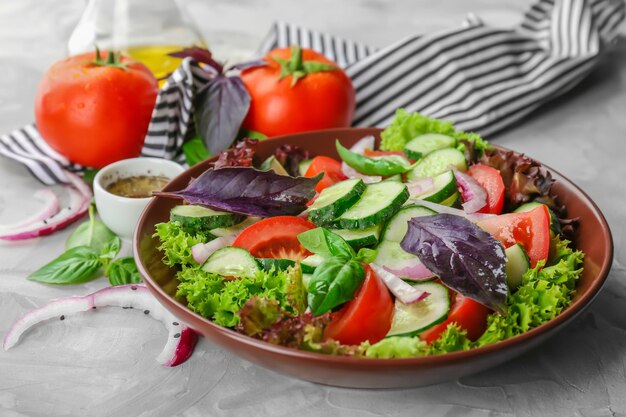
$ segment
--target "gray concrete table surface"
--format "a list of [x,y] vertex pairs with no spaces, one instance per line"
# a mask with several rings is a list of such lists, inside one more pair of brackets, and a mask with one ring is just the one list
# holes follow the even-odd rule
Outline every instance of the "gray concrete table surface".
[[[154,360],[167,336],[160,323],[134,312],[108,308],[97,314],[44,324],[28,334],[21,344],[7,352],[0,351],[0,416],[294,416],[379,416],[457,415],[478,416],[545,416],[549,415],[606,416],[626,415],[626,197],[626,47],[621,43],[583,84],[514,127],[492,138],[495,143],[519,150],[550,165],[576,182],[597,202],[611,224],[615,245],[615,260],[608,282],[590,309],[563,332],[526,355],[488,371],[431,387],[399,390],[360,390],[332,388],[285,377],[251,364],[202,339],[189,362],[172,369],[159,366]],[[285,20],[380,46],[412,33],[423,33],[457,25],[468,12],[474,12],[488,22],[507,27],[519,21],[528,3],[520,0],[460,0],[420,1],[362,0],[346,2],[327,0],[288,1],[274,0],[188,0],[183,2],[218,56],[227,57],[253,51],[274,20]],[[54,61],[64,56],[67,39],[83,8],[82,0],[0,0],[0,133],[33,121],[33,97],[42,72]],[[0,335],[4,335],[11,323],[26,311],[57,297],[86,293],[108,285],[104,278],[79,286],[55,288],[25,280],[25,276],[60,253],[71,228],[51,236],[15,244],[0,244]],[[7,223],[36,209],[30,195],[41,186],[19,165],[0,158],[0,223]]]

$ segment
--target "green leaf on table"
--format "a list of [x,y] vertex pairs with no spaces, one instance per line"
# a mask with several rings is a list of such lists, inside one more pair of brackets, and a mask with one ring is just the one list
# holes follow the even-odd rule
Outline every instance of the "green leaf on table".
[[196,164],[209,158],[210,154],[201,138],[198,136],[196,136],[191,139],[183,144],[182,149],[185,156],[186,161],[189,166],[192,166]]
[[322,227],[318,227],[299,234],[298,239],[303,247],[313,253],[320,255],[325,258],[335,257],[352,258],[356,255],[352,247],[340,236]]
[[111,285],[114,286],[135,283],[141,283],[142,280],[133,257],[123,257],[111,262],[106,268],[105,273]]
[[66,249],[70,249],[79,246],[87,246],[92,248],[97,251],[102,250],[105,246],[116,238],[115,233],[110,230],[103,222],[95,218],[95,209],[93,203],[89,209],[89,220],[79,225],[69,237],[66,242]]
[[95,277],[101,265],[97,251],[90,247],[86,246],[77,246],[68,250],[52,261],[42,267],[28,276],[27,279],[34,281],[51,284],[76,284],[85,282]]
[[115,236],[115,238],[106,244],[101,250],[99,256],[99,260],[102,265],[106,267],[117,255],[119,253],[121,245],[121,241],[119,237]]

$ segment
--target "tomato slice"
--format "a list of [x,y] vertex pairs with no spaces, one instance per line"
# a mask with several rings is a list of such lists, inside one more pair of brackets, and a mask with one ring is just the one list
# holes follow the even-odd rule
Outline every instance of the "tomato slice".
[[260,258],[290,259],[296,261],[301,260],[312,254],[300,244],[297,238],[298,234],[317,227],[314,224],[302,218],[290,216],[278,216],[265,219],[253,224],[242,231],[233,242],[232,246],[243,248],[247,250],[254,256]]
[[315,189],[318,193],[329,186],[348,178],[343,173],[341,169],[341,162],[335,159],[325,156],[318,156],[313,158],[305,174],[305,177],[314,177],[324,171],[324,175],[321,181],[316,185]]
[[402,152],[400,151],[379,151],[366,148],[364,151],[364,155],[370,157],[384,156],[397,155],[405,157],[407,156]]
[[368,265],[364,265],[366,272],[365,280],[354,298],[341,309],[332,315],[332,319],[325,331],[325,337],[334,339],[344,344],[356,345],[368,340],[372,344],[384,339],[391,326],[394,304],[386,285],[374,273]]
[[480,164],[469,167],[468,174],[471,176],[487,191],[487,205],[480,210],[481,213],[501,214],[503,208],[505,187],[502,177],[499,171],[492,167]]
[[547,260],[549,254],[550,240],[550,215],[547,206],[541,205],[536,208],[528,212],[510,213],[487,218],[478,222],[478,226],[490,233],[495,237],[507,248],[519,242],[525,249],[530,259],[531,265],[534,268],[539,260]]
[[487,317],[491,311],[483,305],[454,291],[452,296],[454,301],[452,305],[447,319],[440,323],[419,334],[419,337],[425,342],[430,343],[436,340],[446,329],[450,323],[456,323],[458,326],[467,331],[467,337],[473,341],[479,338],[485,332],[487,325]]

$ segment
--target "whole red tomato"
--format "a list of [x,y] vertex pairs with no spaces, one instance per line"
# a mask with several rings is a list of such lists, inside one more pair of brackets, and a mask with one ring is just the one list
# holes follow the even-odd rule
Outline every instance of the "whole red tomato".
[[313,50],[295,47],[271,50],[264,58],[268,65],[243,70],[241,77],[251,97],[250,109],[243,123],[244,128],[262,133],[270,137],[304,131],[350,126],[355,111],[355,92],[350,79],[335,63]]
[[116,54],[108,59],[98,59],[95,53],[86,53],[67,58],[54,64],[45,74],[38,88],[35,103],[35,115],[37,127],[45,141],[55,150],[73,162],[86,166],[100,168],[115,161],[138,156],[142,147],[158,91],[157,81],[146,66],[129,58]]

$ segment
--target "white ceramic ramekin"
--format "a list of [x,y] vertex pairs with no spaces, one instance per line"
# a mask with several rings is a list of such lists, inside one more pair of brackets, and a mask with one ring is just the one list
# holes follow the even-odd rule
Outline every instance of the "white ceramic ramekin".
[[184,168],[176,162],[158,158],[139,157],[115,162],[101,169],[94,178],[94,191],[95,201],[99,216],[110,229],[123,239],[128,240],[132,239],[135,227],[141,213],[152,197],[142,198],[131,198],[119,196],[111,193],[106,190],[109,185],[120,179],[141,175],[162,176],[171,179],[183,172]]

